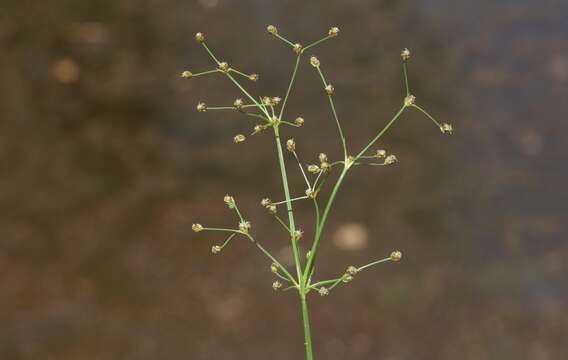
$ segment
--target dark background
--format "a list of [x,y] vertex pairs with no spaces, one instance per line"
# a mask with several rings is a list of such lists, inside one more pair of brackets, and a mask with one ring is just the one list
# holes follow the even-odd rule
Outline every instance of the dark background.
[[[394,168],[359,168],[350,174],[333,209],[322,243],[317,272],[320,278],[333,277],[351,264],[360,265],[400,249],[405,254],[401,263],[383,265],[360,275],[325,298],[310,297],[316,359],[453,359],[476,360],[565,359],[568,353],[567,227],[566,100],[568,81],[568,2],[560,0],[470,1],[251,1],[210,0],[190,1],[78,0],[10,1],[0,0],[0,360],[79,359],[301,359],[304,355],[298,299],[293,292],[274,293],[269,264],[242,238],[215,257],[209,248],[223,240],[215,234],[192,233],[191,224],[234,226],[234,217],[221,200],[226,193],[234,194],[261,242],[285,260],[289,257],[287,237],[259,205],[261,197],[282,198],[272,136],[263,133],[235,146],[232,136],[250,132],[250,122],[233,112],[196,113],[195,104],[202,99],[211,105],[229,105],[239,94],[223,76],[179,79],[181,70],[201,71],[213,67],[206,53],[193,41],[194,32],[203,31],[220,58],[247,72],[259,72],[260,82],[245,84],[258,95],[283,96],[295,55],[265,31],[266,24],[275,24],[286,37],[307,44],[337,24],[341,36],[314,50],[336,89],[336,103],[352,150],[362,147],[399,108],[403,97],[399,53],[404,46],[413,50],[408,74],[419,103],[456,128],[453,137],[444,136],[424,117],[409,111],[381,144],[401,160]],[[303,129],[284,129],[284,137],[294,136],[304,162],[313,162],[322,150],[334,159],[341,153],[336,131],[319,79],[305,57],[288,111],[291,117],[301,115],[307,120]],[[298,206],[299,225],[306,230],[305,249],[312,229],[311,207]],[[293,194],[304,192],[301,179],[290,161]]]

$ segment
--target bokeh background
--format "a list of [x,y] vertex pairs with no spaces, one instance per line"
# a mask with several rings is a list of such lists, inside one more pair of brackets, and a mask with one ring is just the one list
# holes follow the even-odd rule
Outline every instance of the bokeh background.
[[[351,174],[339,196],[323,238],[317,273],[320,278],[335,276],[351,264],[359,265],[401,249],[405,261],[374,268],[325,298],[311,297],[311,314],[317,359],[449,359],[550,360],[568,357],[567,215],[568,211],[566,151],[568,68],[568,2],[561,0],[280,1],[228,0],[96,1],[52,0],[39,2],[3,0],[0,4],[0,354],[2,360],[55,359],[122,359],[300,359],[304,357],[298,298],[292,293],[274,293],[269,265],[246,240],[235,241],[217,257],[210,254],[210,246],[223,240],[215,234],[192,233],[190,224],[233,226],[235,219],[221,200],[226,193],[234,194],[261,242],[285,261],[290,258],[286,236],[258,204],[262,197],[282,198],[272,136],[263,133],[235,146],[232,136],[250,131],[250,122],[233,112],[196,113],[195,104],[202,99],[211,105],[230,104],[239,94],[222,75],[182,80],[181,70],[201,71],[213,67],[205,52],[193,40],[194,32],[204,31],[217,54],[244,71],[260,73],[260,82],[246,84],[258,95],[283,96],[294,60],[291,51],[264,31],[272,22],[289,38],[307,44],[335,25],[341,28],[340,36],[315,50],[336,90],[337,107],[352,149],[360,148],[399,108],[403,96],[399,52],[405,46],[413,51],[408,73],[417,100],[440,119],[454,124],[454,136],[444,136],[424,117],[409,111],[381,144],[401,160],[394,168],[359,168]],[[321,83],[305,57],[288,111],[291,117],[302,115],[307,121],[302,129],[286,129],[284,137],[295,137],[303,161],[312,163],[321,150],[336,159],[340,152],[336,131]],[[313,223],[311,207],[298,205],[299,221],[309,239]],[[293,193],[303,193],[302,180],[290,162]]]

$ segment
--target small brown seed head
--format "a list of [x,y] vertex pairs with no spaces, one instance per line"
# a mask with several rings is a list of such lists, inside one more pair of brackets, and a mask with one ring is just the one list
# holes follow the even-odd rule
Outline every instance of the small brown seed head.
[[238,135],[235,135],[233,139],[234,143],[240,143],[245,141],[246,139],[245,135],[241,134],[236,134]]
[[184,78],[191,78],[193,75],[191,71],[186,70],[181,73],[181,77]]
[[404,105],[407,107],[411,106],[415,103],[416,99],[416,97],[412,95],[408,95],[404,100]]
[[195,232],[199,232],[205,229],[203,227],[201,224],[197,223],[193,224],[192,225],[192,230]]
[[203,33],[199,32],[195,34],[195,38],[198,43],[203,43],[205,40],[205,35]]
[[316,68],[320,66],[320,62],[318,58],[317,57],[312,55],[310,58],[310,64],[315,67],[316,67]]
[[402,253],[399,251],[393,251],[390,255],[391,262],[392,261],[400,261],[402,258]]
[[452,134],[453,130],[453,129],[452,125],[447,123],[443,123],[440,127],[441,132],[445,134]]
[[402,50],[400,55],[403,62],[407,62],[410,58],[410,54],[411,54],[409,49],[406,48]]
[[295,152],[296,147],[296,143],[295,143],[294,139],[288,139],[286,143],[286,147],[288,151],[293,152]]
[[197,111],[200,112],[205,112],[207,109],[207,105],[203,102],[199,102],[196,107]]

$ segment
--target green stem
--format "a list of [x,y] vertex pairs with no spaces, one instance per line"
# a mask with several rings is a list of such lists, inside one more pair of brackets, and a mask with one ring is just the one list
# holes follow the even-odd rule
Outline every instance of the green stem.
[[292,234],[295,234],[295,223],[289,187],[283,153],[278,126],[274,126],[274,131],[278,158],[281,172],[283,187],[290,226],[289,227],[291,235],[291,243],[296,267],[298,283],[300,283],[301,291],[303,291],[302,270],[300,257],[297,242]]
[[307,303],[306,294],[302,292],[301,297],[302,317],[303,323],[305,344],[306,354],[306,360],[313,360],[313,351],[312,346],[311,333],[309,319],[308,307]]
[[304,270],[304,278],[307,279],[308,278],[314,263],[317,254],[318,246],[322,231],[325,226],[326,221],[337,193],[347,173],[349,168],[345,166],[336,183],[329,198],[323,213],[321,220],[314,237],[314,241],[311,248],[310,255]]
[[278,118],[281,120],[284,113],[285,108],[290,94],[292,89],[299,65],[301,56],[301,54],[297,56],[297,57],[292,75],[287,91],[280,110],[280,113]]
[[403,74],[405,86],[406,92],[406,96],[409,96],[410,94],[409,81],[408,83],[407,69],[406,62],[403,62],[402,69],[403,67]]
[[353,161],[355,161],[361,156],[367,152],[369,148],[373,146],[380,137],[393,125],[403,112],[405,110],[406,106],[402,106],[401,108],[389,122],[377,135],[364,149],[360,151]]

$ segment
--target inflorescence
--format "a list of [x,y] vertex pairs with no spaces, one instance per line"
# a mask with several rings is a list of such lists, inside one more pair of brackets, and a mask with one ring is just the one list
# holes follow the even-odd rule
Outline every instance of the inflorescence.
[[[337,285],[349,283],[362,271],[370,267],[386,262],[396,262],[402,260],[402,253],[394,250],[389,256],[358,267],[351,265],[339,277],[321,281],[312,281],[319,242],[330,210],[336,195],[346,175],[351,168],[358,165],[385,166],[396,164],[398,160],[396,156],[383,149],[372,149],[379,140],[407,109],[416,109],[427,117],[445,134],[450,134],[454,131],[450,124],[439,122],[425,110],[416,103],[416,97],[411,93],[406,69],[412,55],[408,49],[403,49],[400,54],[403,71],[405,94],[402,100],[402,106],[394,116],[363,149],[357,152],[349,151],[333,99],[336,94],[335,88],[325,76],[320,59],[314,55],[309,56],[309,63],[315,70],[322,84],[323,92],[328,99],[343,152],[343,159],[332,160],[323,152],[316,156],[317,162],[305,165],[299,159],[297,144],[293,138],[286,139],[284,146],[297,165],[307,188],[297,196],[292,196],[289,190],[280,135],[280,127],[284,125],[298,128],[304,126],[304,117],[297,116],[293,121],[285,115],[285,110],[297,73],[302,55],[322,43],[338,36],[340,32],[339,27],[331,27],[326,36],[305,46],[285,38],[274,25],[270,25],[265,29],[272,35],[291,48],[297,59],[284,99],[279,96],[253,96],[239,81],[238,76],[250,81],[258,81],[259,75],[255,73],[246,73],[236,69],[226,61],[219,61],[207,44],[204,33],[197,33],[194,38],[205,50],[216,64],[213,69],[195,73],[186,69],[181,74],[182,78],[189,79],[212,74],[221,74],[227,77],[241,93],[241,97],[236,98],[229,106],[209,106],[204,102],[199,102],[196,107],[198,112],[206,112],[218,110],[230,110],[235,111],[255,121],[250,135],[256,135],[269,129],[273,129],[282,176],[285,200],[275,201],[264,197],[259,203],[279,224],[289,236],[294,256],[296,274],[286,268],[252,236],[252,223],[243,217],[234,198],[228,194],[224,198],[224,203],[236,214],[235,226],[226,228],[205,227],[197,223],[192,225],[193,232],[210,231],[225,233],[228,237],[220,244],[211,247],[212,254],[218,254],[236,237],[248,239],[270,262],[270,270],[278,279],[271,285],[275,291],[296,288],[303,296],[313,289],[322,296],[327,296]],[[304,235],[304,231],[298,228],[294,217],[292,204],[297,201],[307,201],[313,203],[316,215],[316,223],[315,234],[304,262],[300,256],[298,244]],[[338,168],[339,176],[328,199],[322,201],[325,205],[324,212],[320,211],[318,194],[333,170]],[[237,144],[245,142],[248,138],[243,134],[236,134],[232,141]],[[288,214],[288,222],[278,216],[279,207],[285,207],[282,212]],[[288,287],[284,288],[282,282],[287,283]]]

